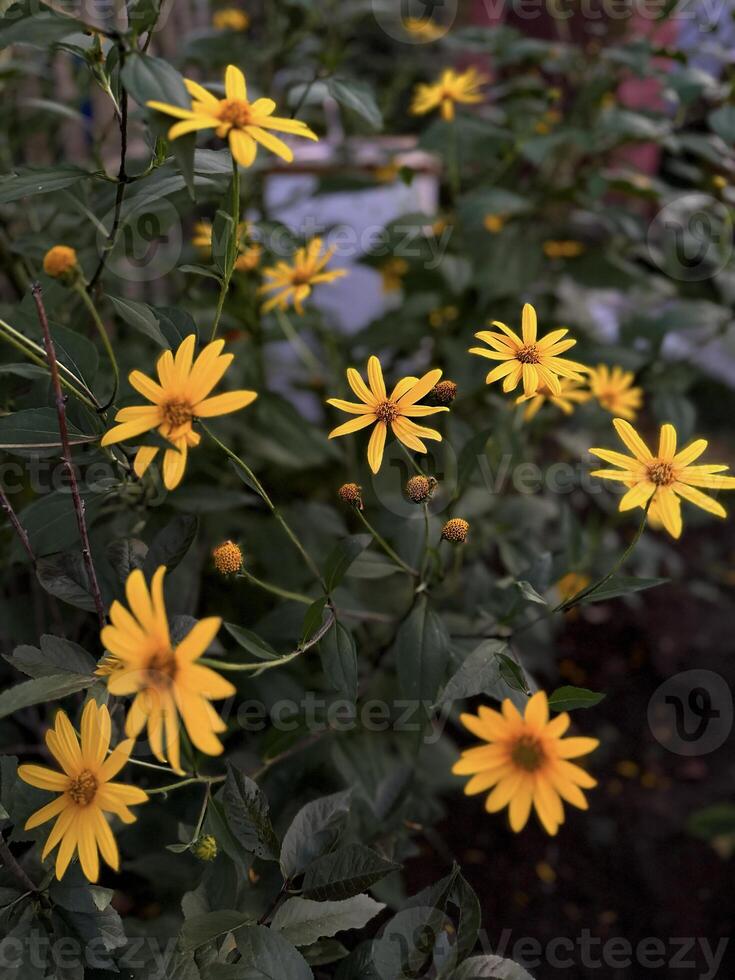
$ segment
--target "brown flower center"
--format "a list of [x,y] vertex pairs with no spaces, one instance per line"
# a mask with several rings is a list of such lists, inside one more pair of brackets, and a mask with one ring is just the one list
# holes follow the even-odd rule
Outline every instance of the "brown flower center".
[[84,769],[76,778],[72,779],[67,791],[74,803],[80,806],[86,806],[91,803],[95,796],[98,788],[98,780],[90,770]]
[[194,416],[191,406],[188,402],[178,401],[172,401],[162,405],[162,410],[165,423],[172,429],[177,428],[192,421]]
[[387,423],[393,422],[399,417],[400,413],[399,407],[395,402],[386,399],[379,403],[374,410],[375,417],[380,421]]
[[651,482],[658,486],[670,486],[675,480],[674,468],[672,463],[658,460],[651,463],[648,467],[648,476]]
[[228,123],[237,128],[243,128],[252,123],[252,116],[250,103],[245,100],[235,99],[225,99],[220,101],[218,112],[218,116],[223,123]]
[[523,345],[518,349],[515,356],[517,360],[524,364],[538,364],[540,361],[540,356],[538,348],[536,344]]
[[526,771],[532,772],[538,769],[543,763],[545,758],[542,746],[538,739],[532,736],[521,736],[516,742],[511,754],[512,760],[517,766]]
[[177,674],[178,666],[172,650],[168,648],[155,651],[149,658],[143,673],[147,684],[152,687],[167,689],[171,687]]

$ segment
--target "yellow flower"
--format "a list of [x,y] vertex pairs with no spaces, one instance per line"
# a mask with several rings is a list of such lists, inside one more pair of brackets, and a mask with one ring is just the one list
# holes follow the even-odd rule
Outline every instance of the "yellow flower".
[[219,99],[196,82],[186,79],[185,84],[193,100],[191,107],[187,108],[157,101],[146,102],[147,107],[182,120],[170,128],[167,137],[171,140],[198,130],[214,129],[218,137],[227,139],[233,157],[241,166],[250,167],[254,162],[259,144],[288,162],[293,161],[293,150],[269,130],[282,132],[313,140],[319,139],[302,121],[272,116],[277,104],[272,99],[261,98],[252,103],[248,100],[245,76],[236,66],[228,65],[225,76],[225,98]]
[[571,571],[566,574],[557,582],[556,587],[561,600],[565,601],[572,598],[592,583],[590,577],[583,573]]
[[570,415],[574,410],[575,404],[582,404],[589,400],[591,396],[589,392],[584,390],[581,383],[575,380],[563,379],[559,381],[560,393],[555,393],[545,384],[540,385],[533,395],[521,395],[516,400],[516,404],[527,403],[523,415],[525,422],[533,419],[540,409],[547,401],[559,408],[565,414]]
[[398,257],[390,257],[378,267],[378,271],[381,277],[383,293],[398,292],[402,287],[402,280],[409,270],[409,264],[405,259]]
[[179,718],[181,718],[193,745],[206,755],[220,755],[223,748],[218,736],[226,727],[212,706],[211,701],[229,697],[235,693],[233,685],[211,669],[196,662],[211,644],[221,625],[220,617],[211,617],[198,621],[178,645],[172,645],[164,600],[163,583],[166,567],[160,566],[154,573],[149,591],[142,570],[136,568],[126,579],[126,594],[129,610],[116,600],[110,608],[110,624],[101,631],[101,642],[119,661],[118,667],[106,676],[109,693],[119,696],[136,694],[126,718],[125,730],[128,736],[137,737],[145,725],[152,751],[159,760],[168,762],[180,774]]
[[[249,221],[239,222],[237,227],[238,253],[234,266],[235,270],[244,272],[254,270],[258,265],[262,256],[262,246],[251,239],[252,225]],[[192,244],[208,256],[211,254],[212,242],[212,224],[208,221],[202,220],[195,223]]]
[[489,81],[489,77],[479,72],[471,66],[466,71],[459,73],[450,68],[445,69],[437,82],[429,84],[422,83],[416,86],[410,112],[414,115],[424,115],[439,108],[445,122],[455,118],[455,103],[474,104],[482,102],[485,98],[480,88]]
[[485,215],[483,222],[485,229],[492,234],[497,234],[502,230],[505,224],[505,219],[503,215],[490,213]]
[[79,272],[77,254],[74,248],[64,245],[55,245],[44,254],[43,265],[44,272],[51,278],[69,279]]
[[487,385],[503,378],[503,391],[509,392],[515,389],[522,380],[525,395],[529,397],[535,395],[540,386],[544,385],[557,396],[562,394],[559,377],[580,381],[584,380],[580,373],[586,370],[583,365],[558,356],[576,344],[574,339],[563,339],[568,332],[566,328],[556,330],[537,341],[537,318],[535,308],[527,303],[522,309],[522,339],[506,325],[498,321],[492,321],[492,325],[499,327],[502,332],[480,331],[474,335],[493,349],[474,347],[469,352],[502,363],[487,374],[486,381]]
[[[230,413],[246,407],[258,396],[255,392],[244,390],[228,392],[209,398],[209,394],[222,377],[233,359],[233,354],[221,354],[225,341],[217,340],[207,345],[193,361],[196,339],[192,333],[183,340],[174,356],[169,349],[159,357],[156,366],[158,383],[138,370],[129,373],[130,384],[152,404],[148,406],[124,407],[117,412],[115,421],[119,423],[102,436],[101,445],[105,446],[128,440],[154,429],[173,446],[164,452],[163,477],[166,488],[172,490],[180,483],[185,470],[188,449],[199,444],[201,436],[192,429],[196,418],[207,418]],[[141,477],[157,455],[160,447],[143,445],[138,448],[134,464],[135,473]]]
[[260,288],[259,292],[270,292],[275,293],[263,305],[262,309],[265,314],[278,307],[285,312],[291,302],[298,315],[304,314],[303,303],[310,295],[314,285],[333,282],[347,274],[347,270],[341,269],[326,271],[325,267],[334,254],[335,248],[327,248],[322,255],[323,241],[317,236],[309,242],[307,246],[299,248],[293,256],[291,263],[281,260],[274,266],[265,268],[263,272],[266,281]]
[[378,183],[387,184],[394,183],[400,174],[401,167],[396,161],[392,161],[375,167],[373,171],[373,176]]
[[589,385],[591,393],[598,401],[602,407],[612,414],[631,421],[635,418],[636,412],[641,408],[643,392],[641,388],[633,386],[634,378],[633,372],[625,371],[621,366],[616,366],[611,369],[604,365],[598,365],[598,367],[589,369]]
[[629,456],[615,451],[593,448],[590,453],[619,468],[592,471],[592,476],[621,482],[629,488],[618,506],[621,512],[637,507],[645,507],[650,499],[656,517],[674,538],[678,538],[682,530],[680,497],[710,513],[723,518],[727,516],[723,506],[697,488],[720,489],[735,489],[735,477],[719,475],[729,467],[720,464],[691,465],[706,449],[707,441],[699,438],[677,454],[677,432],[671,424],[664,424],[661,428],[657,455],[653,454],[634,428],[627,421],[616,418],[613,423],[620,438],[633,455]]
[[382,461],[388,426],[392,429],[394,435],[407,447],[421,453],[427,452],[423,439],[441,440],[441,434],[435,430],[423,427],[411,421],[411,417],[422,417],[449,410],[444,406],[417,405],[418,401],[429,393],[443,373],[440,369],[431,370],[418,379],[414,377],[405,377],[398,382],[388,397],[380,363],[377,357],[370,356],[367,368],[369,387],[356,369],[348,367],[347,380],[352,390],[362,403],[355,403],[336,398],[328,399],[327,403],[343,411],[359,416],[331,430],[330,439],[357,431],[375,423],[366,454],[372,473],[378,473]]
[[461,714],[460,719],[467,729],[487,743],[464,751],[452,770],[456,775],[472,775],[464,790],[467,796],[491,790],[485,804],[487,812],[494,813],[509,805],[510,827],[517,833],[526,825],[533,805],[544,829],[553,837],[565,818],[562,800],[581,809],[588,809],[588,803],[581,789],[592,789],[597,783],[587,772],[568,760],[590,753],[599,746],[598,739],[586,737],[562,738],[571,723],[568,713],[561,713],[550,722],[547,695],[539,691],[527,702],[523,717],[509,699],[504,700],[501,713],[484,706],[479,707],[479,715]]
[[237,8],[225,8],[214,12],[212,19],[212,23],[215,28],[221,30],[244,31],[249,27],[250,21],[248,14]]
[[447,28],[441,25],[436,23],[430,18],[407,17],[402,20],[404,29],[413,37],[429,42],[436,40],[441,37],[446,33]]
[[112,813],[126,823],[132,823],[136,819],[128,806],[146,802],[148,795],[137,787],[111,781],[127,762],[134,743],[132,739],[123,740],[108,756],[111,732],[110,716],[106,705],[98,706],[94,700],[89,700],[85,706],[81,721],[81,744],[65,712],[58,710],[53,727],[47,731],[45,739],[47,747],[60,766],[61,772],[38,765],[21,765],[18,769],[19,777],[31,786],[61,794],[57,798],[34,813],[26,822],[25,829],[30,830],[57,816],[42,853],[43,861],[59,843],[56,861],[56,878],[62,878],[74,854],[78,853],[84,875],[92,882],[97,881],[99,873],[99,854],[114,871],[119,868],[119,851],[104,813]]
[[585,250],[584,244],[578,241],[570,240],[548,240],[543,243],[543,251],[548,258],[575,258],[582,254]]

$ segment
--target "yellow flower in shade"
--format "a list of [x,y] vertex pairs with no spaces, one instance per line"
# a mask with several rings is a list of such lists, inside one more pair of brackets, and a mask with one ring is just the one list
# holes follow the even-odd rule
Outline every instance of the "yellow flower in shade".
[[403,278],[409,270],[409,264],[405,259],[398,257],[391,257],[381,264],[378,269],[381,279],[383,293],[397,292],[401,290]]
[[524,420],[529,421],[533,419],[543,405],[547,402],[556,406],[565,414],[570,415],[574,411],[575,405],[582,404],[589,400],[591,396],[589,392],[585,390],[580,382],[567,379],[560,379],[560,394],[555,394],[547,385],[541,385],[532,396],[522,395],[516,399],[516,404],[527,403],[523,415]]
[[498,234],[503,228],[505,224],[505,219],[503,215],[490,213],[485,215],[483,222],[485,229],[492,234]]
[[[236,271],[246,272],[256,269],[262,257],[262,246],[251,239],[252,227],[251,222],[240,222],[237,227],[238,253],[234,267]],[[202,220],[195,223],[192,244],[208,256],[211,254],[212,244],[212,223]]]
[[351,389],[361,402],[355,403],[336,398],[328,399],[328,404],[358,417],[333,429],[329,435],[330,439],[357,431],[374,424],[374,428],[368,445],[367,456],[369,465],[373,473],[377,473],[381,466],[388,427],[390,425],[394,435],[408,448],[424,454],[428,451],[422,439],[442,440],[439,432],[419,425],[411,421],[411,417],[422,417],[449,410],[444,406],[418,405],[418,401],[429,393],[439,380],[443,371],[439,369],[430,370],[419,379],[415,377],[405,377],[398,382],[388,397],[380,363],[377,357],[370,356],[367,368],[368,386],[356,369],[348,368],[347,379]]
[[566,574],[557,582],[556,587],[562,601],[565,601],[575,596],[592,583],[590,577],[583,573],[571,571]]
[[196,663],[215,637],[221,625],[220,617],[211,617],[198,621],[184,639],[175,645],[171,641],[163,591],[165,567],[161,566],[154,573],[149,591],[142,571],[136,568],[126,580],[126,596],[129,610],[116,600],[110,608],[110,624],[101,631],[102,644],[117,658],[118,664],[111,673],[98,669],[97,673],[106,677],[109,693],[119,696],[136,695],[126,717],[125,731],[128,736],[137,737],[145,725],[153,754],[180,773],[179,718],[181,718],[193,745],[206,755],[219,755],[224,749],[217,735],[227,728],[212,706],[211,701],[229,697],[235,693],[233,685],[211,669]]
[[34,814],[25,823],[25,830],[31,830],[56,817],[56,821],[41,853],[44,861],[56,846],[60,844],[56,859],[56,878],[62,878],[74,854],[78,853],[84,875],[92,882],[97,881],[99,874],[99,854],[114,871],[120,866],[117,844],[104,814],[111,813],[126,823],[134,823],[135,817],[128,807],[148,801],[147,793],[137,787],[112,781],[127,762],[134,743],[132,739],[123,740],[108,756],[111,733],[111,722],[107,707],[90,700],[85,706],[81,721],[81,744],[65,712],[58,710],[53,727],[47,731],[45,739],[47,747],[60,766],[60,771],[36,765],[21,765],[18,769],[18,776],[31,786],[61,794]]
[[584,253],[585,247],[582,242],[571,240],[548,240],[543,243],[543,250],[545,255],[549,258],[574,258],[579,256]]
[[413,37],[428,42],[436,40],[443,36],[447,32],[447,28],[435,22],[430,18],[407,17],[402,20],[404,29]]
[[212,23],[215,28],[221,30],[246,31],[250,24],[250,19],[247,13],[237,8],[225,8],[214,12],[212,19]]
[[302,121],[272,116],[277,104],[272,99],[260,98],[253,102],[248,101],[245,76],[236,66],[228,65],[225,76],[225,98],[218,98],[194,81],[186,79],[185,84],[193,100],[191,107],[187,108],[158,101],[150,101],[145,104],[150,108],[180,119],[168,130],[168,138],[172,140],[198,130],[214,129],[218,137],[228,140],[231,153],[236,162],[245,167],[251,166],[254,162],[259,144],[288,162],[293,161],[293,150],[272,132],[281,132],[313,140],[319,139]]
[[484,95],[479,89],[490,80],[487,76],[470,67],[466,71],[459,73],[450,68],[445,69],[436,83],[420,84],[415,87],[413,100],[409,111],[414,115],[423,115],[439,109],[444,120],[449,122],[455,118],[455,104],[476,104],[484,101]]
[[591,395],[595,397],[601,406],[609,412],[631,422],[635,418],[636,412],[642,407],[643,392],[641,388],[634,386],[634,372],[626,371],[621,366],[616,366],[611,369],[604,364],[597,367],[589,369],[589,384]]
[[[199,444],[201,437],[193,428],[194,420],[227,414],[246,407],[258,396],[254,391],[240,390],[209,397],[210,393],[220,380],[233,360],[233,354],[222,354],[224,340],[216,340],[206,346],[194,361],[196,339],[193,334],[184,338],[175,355],[167,349],[156,362],[157,382],[136,369],[129,376],[130,385],[153,404],[146,406],[124,407],[117,412],[115,419],[119,424],[110,429],[102,438],[101,445],[105,446],[129,440],[154,429],[173,446],[164,452],[163,477],[166,488],[172,490],[181,482],[186,465],[188,449]],[[138,448],[134,464],[135,473],[141,478],[158,453],[160,447],[143,445]]]
[[681,498],[710,513],[723,518],[727,516],[723,506],[697,488],[718,489],[735,489],[735,477],[721,475],[729,466],[716,464],[691,465],[707,448],[707,440],[697,439],[677,454],[677,432],[668,422],[661,427],[657,454],[653,454],[634,428],[626,420],[615,418],[613,423],[618,434],[632,456],[609,450],[596,448],[590,449],[590,453],[620,469],[592,470],[592,476],[621,482],[629,488],[618,506],[620,511],[647,506],[650,499],[655,512],[655,520],[660,522],[674,538],[678,538],[682,532]]
[[491,325],[499,327],[502,332],[480,331],[474,335],[492,348],[470,347],[470,353],[502,362],[499,366],[490,371],[486,377],[487,384],[503,379],[503,390],[510,393],[522,380],[525,396],[534,396],[540,386],[544,385],[557,396],[561,394],[560,377],[577,381],[584,381],[580,373],[586,370],[585,366],[558,356],[576,344],[574,339],[563,339],[569,331],[565,328],[553,331],[540,340],[537,339],[537,318],[535,308],[527,303],[522,309],[522,339],[506,325],[498,321],[492,321]]
[[599,746],[598,739],[586,737],[562,738],[571,723],[568,713],[561,713],[550,722],[547,695],[539,691],[529,699],[523,717],[509,699],[504,700],[501,713],[484,706],[479,707],[479,715],[461,714],[460,720],[469,731],[487,743],[464,751],[452,770],[455,774],[472,776],[464,790],[467,796],[492,790],[487,797],[485,807],[488,812],[495,813],[508,806],[511,829],[518,833],[526,825],[533,805],[544,829],[553,837],[565,818],[562,800],[581,809],[588,809],[588,803],[581,790],[593,788],[597,783],[586,771],[567,760],[588,754]]
[[345,269],[326,270],[326,266],[334,254],[335,248],[329,248],[323,251],[323,240],[317,237],[296,251],[290,263],[281,259],[275,266],[265,268],[263,272],[265,280],[259,291],[263,293],[274,293],[263,305],[263,312],[267,313],[278,307],[285,312],[291,303],[299,315],[303,314],[303,303],[310,295],[313,287],[318,284],[334,282],[347,274]]

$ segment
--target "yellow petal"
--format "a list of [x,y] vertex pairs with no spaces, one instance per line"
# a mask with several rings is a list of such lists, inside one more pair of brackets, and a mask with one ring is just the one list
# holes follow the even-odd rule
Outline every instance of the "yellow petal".
[[351,419],[330,431],[328,438],[330,439],[352,433],[368,426],[375,421],[375,416],[371,413],[367,414]]
[[228,99],[247,100],[247,89],[245,76],[241,70],[233,65],[228,65],[226,69],[225,78],[225,86],[226,94]]
[[[375,475],[379,470],[382,462],[387,430],[386,423],[379,421],[375,426],[368,445],[367,456],[369,465],[371,470]],[[352,425],[356,424],[354,423],[361,420],[353,420]]]
[[651,452],[636,431],[629,423],[624,420],[615,418],[613,424],[619,436],[633,455],[641,462],[650,462],[653,458]]
[[257,393],[253,391],[242,390],[224,393],[207,399],[196,406],[196,413],[198,417],[206,418],[226,414],[240,410],[253,402],[257,397]]

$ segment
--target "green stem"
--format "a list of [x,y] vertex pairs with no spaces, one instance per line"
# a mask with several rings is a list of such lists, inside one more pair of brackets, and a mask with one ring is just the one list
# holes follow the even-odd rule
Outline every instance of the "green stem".
[[397,566],[413,577],[419,577],[419,573],[400,558],[395,551],[385,540],[370,523],[359,508],[354,509],[358,516],[377,544]]
[[411,455],[404,445],[400,440],[396,440],[399,447],[406,457],[408,461],[418,475],[422,476],[426,475],[416,461]]
[[210,785],[224,781],[225,776],[210,777],[198,776],[194,776],[161,787],[149,788],[144,791],[149,795],[154,795],[168,793],[182,788],[189,785],[206,783]]
[[430,524],[428,502],[423,502],[424,524],[424,541],[421,568],[421,573],[420,577],[422,582],[425,580],[427,567],[430,555]]
[[77,283],[74,288],[86,307],[94,323],[106,352],[112,368],[114,377],[114,383],[112,393],[103,408],[108,408],[114,401],[119,388],[120,374],[117,360],[105,327],[90,295],[81,283]]
[[211,793],[211,783],[208,782],[205,788],[205,792],[203,801],[199,816],[194,833],[192,843],[197,841],[200,836],[206,816],[206,815]]
[[232,179],[232,196],[231,205],[233,224],[232,238],[226,264],[226,271],[222,278],[221,285],[210,338],[210,342],[215,340],[217,333],[226,296],[228,292],[238,252],[239,242],[238,229],[240,213],[240,177],[238,163],[233,156],[232,161],[233,172]]
[[244,664],[239,664],[201,657],[197,663],[222,670],[241,672],[252,672],[259,674],[273,668],[279,667],[297,658],[319,643],[335,622],[336,618],[334,611],[330,609],[330,614],[318,630],[308,640],[303,642],[293,651],[274,660],[256,663]]
[[278,322],[282,332],[307,369],[312,372],[318,377],[322,375],[322,366],[316,357],[308,346],[303,340],[293,326],[290,319],[285,312],[278,307],[276,307],[275,311]]
[[453,204],[456,205],[461,189],[460,160],[459,134],[455,117],[450,123],[449,157],[448,162],[448,172],[450,188]]
[[301,593],[292,592],[258,578],[247,571],[243,569],[236,577],[243,578],[252,584],[264,590],[280,597],[286,600],[298,602],[306,605],[310,605],[314,602],[314,598],[305,595]]

